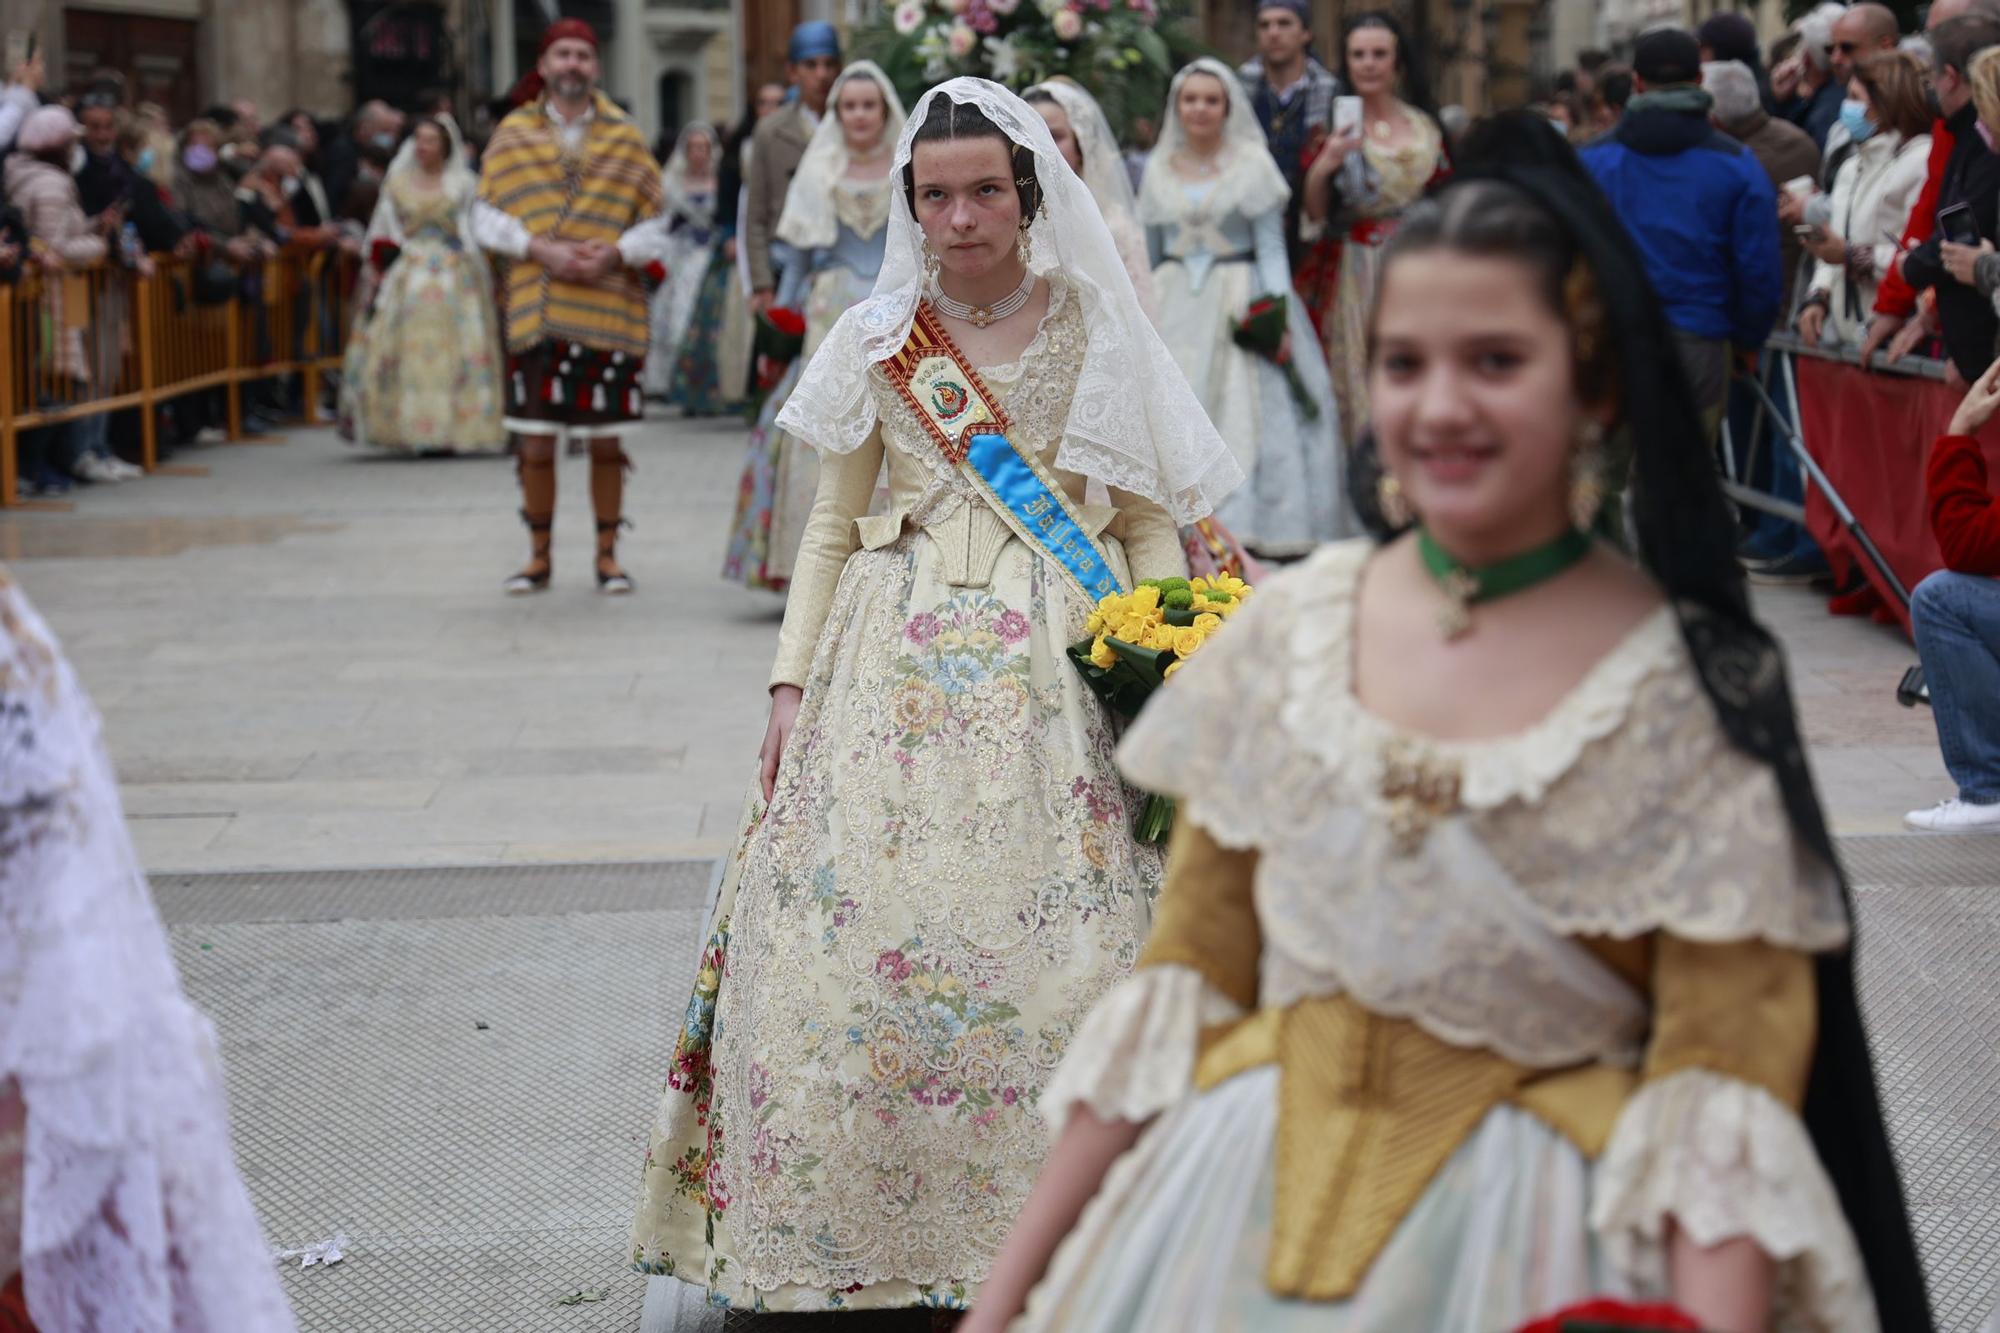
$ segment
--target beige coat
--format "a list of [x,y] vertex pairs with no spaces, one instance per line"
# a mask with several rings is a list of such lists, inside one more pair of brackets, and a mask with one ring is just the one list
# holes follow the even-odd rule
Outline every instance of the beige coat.
[[791,181],[797,170],[813,131],[795,100],[765,118],[756,127],[753,137],[743,229],[752,290],[775,290],[777,281],[770,250]]
[[[31,239],[59,256],[67,266],[84,266],[104,260],[109,249],[105,238],[94,229],[82,208],[76,183],[70,173],[40,159],[18,153],[6,159],[5,176],[6,200],[23,214]],[[56,331],[53,352],[57,374],[87,384],[91,379],[89,363],[84,353],[81,325],[65,326],[64,315],[66,307],[60,280],[44,284]]]

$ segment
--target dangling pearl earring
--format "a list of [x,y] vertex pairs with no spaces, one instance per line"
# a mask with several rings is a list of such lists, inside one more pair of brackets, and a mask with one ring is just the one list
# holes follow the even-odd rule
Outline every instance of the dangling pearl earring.
[[1399,530],[1410,526],[1414,521],[1415,517],[1413,508],[1399,481],[1392,475],[1385,472],[1378,481],[1377,488],[1378,505],[1383,518],[1391,527]]
[[922,236],[920,240],[922,268],[926,287],[936,286],[941,268],[941,259],[931,246],[927,236]]
[[1604,433],[1602,425],[1594,420],[1586,420],[1578,431],[1577,447],[1571,456],[1570,467],[1569,515],[1575,528],[1586,533],[1594,529],[1605,499],[1604,461],[1602,443]]
[[1028,267],[1031,261],[1032,247],[1030,232],[1031,220],[1024,219],[1018,230],[1017,237],[1017,254],[1024,267]]

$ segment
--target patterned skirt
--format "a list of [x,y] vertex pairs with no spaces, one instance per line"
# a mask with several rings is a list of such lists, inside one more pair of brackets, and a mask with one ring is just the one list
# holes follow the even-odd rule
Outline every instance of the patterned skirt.
[[729,293],[735,280],[734,266],[722,259],[719,246],[700,281],[687,321],[676,344],[665,397],[669,405],[679,405],[688,417],[718,416],[739,409],[741,386],[726,383],[723,374],[723,333]]
[[358,321],[344,354],[340,416],[341,434],[363,445],[399,451],[495,452],[504,447],[500,341],[494,307],[481,272],[454,243],[413,236],[377,284],[371,311]]
[[1047,1142],[1035,1106],[1083,1014],[1132,967],[1148,927],[1162,859],[1129,834],[1136,798],[1115,773],[1111,722],[1063,653],[1082,633],[1084,609],[1042,559],[1010,541],[987,588],[950,586],[928,535],[850,557],[808,679],[772,803],[750,799],[658,1105],[631,1244],[634,1267],[707,1286],[711,1303],[761,1311],[966,1306],[1035,1179]]

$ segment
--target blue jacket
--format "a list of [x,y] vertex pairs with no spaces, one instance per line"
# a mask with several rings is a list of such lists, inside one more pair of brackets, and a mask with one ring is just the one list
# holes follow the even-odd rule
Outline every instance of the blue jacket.
[[1777,231],[1775,188],[1757,159],[1742,145],[1712,128],[1704,113],[1637,106],[1611,132],[1582,149],[1581,157],[1638,247],[1670,322],[1679,330],[1702,338],[1727,339],[1743,350],[1760,347],[1773,330],[1780,311],[1783,283]]

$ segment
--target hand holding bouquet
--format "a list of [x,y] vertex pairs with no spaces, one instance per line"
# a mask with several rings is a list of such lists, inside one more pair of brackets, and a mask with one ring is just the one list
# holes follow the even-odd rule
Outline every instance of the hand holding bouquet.
[[772,306],[756,315],[753,349],[756,372],[755,390],[749,413],[754,421],[764,398],[768,396],[791,363],[802,351],[806,330],[806,320],[801,312],[786,307]]
[[374,240],[370,249],[370,262],[378,272],[386,271],[400,256],[401,248],[396,242],[385,237]]
[[1290,351],[1284,344],[1288,328],[1288,297],[1283,294],[1267,294],[1254,299],[1232,333],[1235,344],[1271,362],[1283,371],[1292,397],[1308,421],[1318,420],[1320,408],[1307,391],[1299,376]]
[[[1243,580],[1220,574],[1213,578],[1146,580],[1129,593],[1112,593],[1101,599],[1085,628],[1093,638],[1070,647],[1069,655],[1100,700],[1115,713],[1127,719],[1136,717],[1162,685],[1238,611],[1253,591]],[[1158,843],[1170,832],[1175,812],[1172,798],[1150,795],[1133,829],[1140,842]]]

